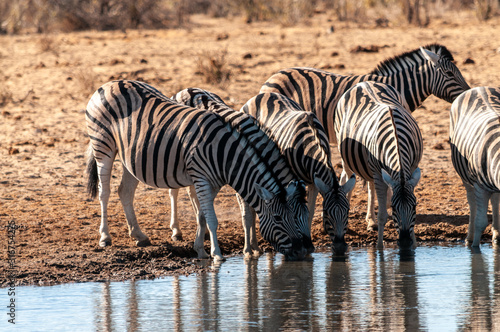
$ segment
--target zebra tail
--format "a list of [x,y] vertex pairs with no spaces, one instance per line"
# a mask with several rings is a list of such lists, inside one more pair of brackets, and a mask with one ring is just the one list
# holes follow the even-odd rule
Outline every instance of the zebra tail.
[[86,170],[87,178],[87,191],[93,201],[97,195],[98,191],[98,178],[97,165],[96,160],[93,154],[93,148],[90,142],[87,151],[87,166]]

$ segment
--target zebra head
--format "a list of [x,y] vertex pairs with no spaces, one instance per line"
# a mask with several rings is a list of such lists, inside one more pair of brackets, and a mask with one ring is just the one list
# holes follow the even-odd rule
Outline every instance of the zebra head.
[[274,195],[270,192],[256,184],[257,193],[264,202],[260,216],[260,231],[264,239],[273,245],[274,249],[283,254],[287,260],[301,260],[314,251],[314,247],[312,243],[308,221],[308,211],[305,199],[305,184],[301,181],[292,181],[288,185],[284,194]]
[[451,103],[463,92],[470,89],[469,86],[463,77],[460,71],[453,62],[454,60],[452,55],[444,46],[434,44],[419,48],[425,59],[434,72],[433,83],[429,85],[432,94]]
[[323,197],[323,226],[325,231],[330,237],[333,245],[332,248],[335,254],[340,255],[344,255],[347,249],[347,244],[345,241],[344,236],[346,232],[348,223],[349,203],[347,195],[354,187],[356,179],[354,173],[345,184],[341,186],[335,181],[334,185],[327,185],[318,177],[314,177],[314,182]]
[[420,168],[416,168],[408,182],[401,178],[400,181],[396,181],[384,170],[382,170],[382,176],[385,183],[392,188],[393,194],[391,201],[393,217],[393,220],[397,223],[399,235],[398,243],[401,249],[407,249],[414,248],[416,245],[415,241],[414,226],[416,218],[416,208],[417,202],[414,193],[414,189],[420,179]]

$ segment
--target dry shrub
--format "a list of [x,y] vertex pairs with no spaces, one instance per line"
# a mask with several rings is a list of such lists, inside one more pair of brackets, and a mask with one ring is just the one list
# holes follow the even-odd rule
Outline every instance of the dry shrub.
[[65,0],[67,1],[57,2],[58,15],[61,23],[60,29],[67,31],[73,30],[84,30],[90,28],[100,30],[105,30],[135,28],[159,28],[167,26],[169,20],[168,11],[165,7],[165,1],[157,0],[131,0],[121,1],[99,0]]
[[314,13],[316,5],[317,0],[279,0],[278,3],[278,8],[281,8],[277,14],[279,18],[280,23],[285,26],[293,26],[307,18],[311,17]]
[[493,10],[494,5],[495,5],[493,0],[474,0],[474,6],[476,15],[479,20],[483,21],[487,20],[491,17]]
[[13,101],[13,95],[11,91],[3,84],[1,85],[0,86],[0,107],[2,107]]
[[231,72],[228,67],[226,59],[227,52],[225,49],[224,51],[203,53],[202,55],[199,55],[197,62],[197,69],[196,74],[204,77],[205,83],[214,84],[223,84],[229,80],[231,75]]
[[237,0],[76,0],[0,0],[0,33],[18,33],[26,29],[39,32],[47,32],[56,30],[71,31],[94,29],[103,30],[138,28],[164,28],[184,26],[188,23],[190,15],[197,13],[208,14],[215,17],[225,17],[231,15],[242,15],[247,22],[258,21],[273,21],[288,27],[304,21],[320,9],[334,12],[339,20],[348,21],[365,22],[369,19],[385,19],[396,14],[400,19],[412,24],[425,25],[429,22],[431,15],[438,16],[446,11],[467,10],[476,15],[480,20],[485,20],[498,13],[499,2],[495,0]]
[[79,87],[81,93],[86,97],[92,95],[95,91],[97,87],[97,75],[90,69],[81,69],[75,72],[74,78]]
[[58,54],[57,50],[57,46],[55,40],[52,36],[44,35],[38,39],[38,45],[41,52],[51,52],[55,54],[56,55]]

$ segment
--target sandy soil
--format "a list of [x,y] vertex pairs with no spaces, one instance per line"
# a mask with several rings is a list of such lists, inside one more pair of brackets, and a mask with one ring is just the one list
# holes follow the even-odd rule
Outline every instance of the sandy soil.
[[[98,246],[99,201],[89,201],[85,191],[84,158],[87,143],[84,110],[89,97],[98,86],[112,79],[122,78],[143,80],[155,86],[169,96],[186,87],[198,86],[216,93],[237,109],[259,91],[263,82],[278,69],[294,66],[310,66],[345,74],[360,74],[368,72],[384,59],[432,42],[444,44],[451,50],[465,78],[471,86],[498,84],[500,69],[500,44],[495,37],[498,33],[498,18],[482,24],[459,14],[443,19],[434,19],[428,28],[405,27],[377,28],[370,22],[359,25],[332,20],[332,15],[322,13],[301,26],[286,28],[267,23],[245,24],[242,19],[220,20],[195,15],[189,28],[176,30],[95,32],[91,31],[67,34],[0,36],[0,95],[12,94],[12,99],[0,110],[0,258],[0,286],[7,286],[9,273],[8,224],[16,224],[14,276],[17,284],[45,285],[64,282],[153,278],[175,273],[192,273],[206,269],[196,261],[192,246],[195,228],[194,217],[186,192],[180,194],[181,222],[185,241],[175,242],[170,241],[168,192],[139,185],[135,202],[139,223],[154,245],[138,249],[128,235],[123,212],[116,193],[122,168],[117,161],[112,185],[113,191],[109,207],[113,246],[103,249]],[[464,190],[451,162],[448,140],[448,118],[449,104],[431,96],[415,114],[424,138],[424,155],[421,166],[423,176],[416,190],[418,200],[416,233],[418,241],[463,241],[467,232],[468,210]],[[219,240],[224,256],[241,254],[243,246],[243,231],[233,190],[225,186],[216,200],[220,228]],[[367,194],[361,184],[357,184],[352,202],[347,240],[351,246],[374,245],[376,233],[367,231],[365,222]],[[197,74],[197,62],[209,54],[220,55],[224,52],[231,75],[229,81],[222,85],[205,84],[205,76]],[[316,211],[313,227],[313,241],[318,248],[329,246],[329,240],[322,230],[319,210]],[[351,53],[352,48],[378,46],[378,52]],[[396,230],[390,226],[385,233],[387,243],[395,240]],[[334,162],[340,175],[338,152],[334,151]],[[483,241],[492,239],[489,226]],[[271,250],[270,246],[261,241],[263,250]],[[331,25],[336,29],[333,33],[326,32]],[[468,57],[476,63],[463,64]]]

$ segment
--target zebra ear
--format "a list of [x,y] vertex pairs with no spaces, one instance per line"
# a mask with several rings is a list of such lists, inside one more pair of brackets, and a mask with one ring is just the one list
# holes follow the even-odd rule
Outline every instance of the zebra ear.
[[428,50],[421,47],[420,48],[420,49],[422,53],[427,60],[431,62],[436,66],[440,57],[439,55],[433,52]]
[[266,201],[270,201],[274,196],[274,194],[268,190],[261,186],[257,184],[255,184],[255,188],[258,196],[263,200]]
[[393,180],[391,176],[383,169],[382,170],[382,177],[385,183],[392,188],[394,188],[397,183],[397,182]]
[[410,181],[409,179],[409,184],[413,186],[411,187],[415,187],[418,183],[420,179],[421,175],[421,173],[420,168],[416,168],[414,172],[413,172]]
[[171,98],[172,99],[179,104],[188,105],[189,97],[189,93],[188,89],[183,89],[185,90],[180,91]]
[[342,186],[343,191],[347,194],[351,191],[352,191],[354,187],[356,182],[356,178],[355,174],[352,174],[348,181]]
[[299,185],[297,181],[292,181],[287,185],[286,190],[286,197],[287,199],[297,191],[297,189],[298,185]]
[[331,190],[331,186],[330,186],[325,183],[319,178],[315,176],[314,179],[314,183],[319,190],[322,194],[323,196]]

